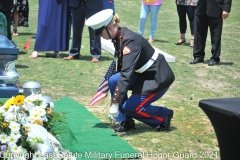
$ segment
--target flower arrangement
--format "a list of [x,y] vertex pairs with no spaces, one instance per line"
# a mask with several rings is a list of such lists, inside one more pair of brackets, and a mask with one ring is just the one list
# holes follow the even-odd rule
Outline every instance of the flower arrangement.
[[[8,159],[40,159],[50,159],[51,157],[45,157],[50,155],[55,159],[61,159],[58,154],[65,154],[69,152],[63,148],[58,140],[56,128],[55,130],[54,127],[58,123],[64,123],[64,118],[63,113],[57,112],[53,112],[54,104],[49,97],[39,94],[31,95],[26,97],[22,95],[18,95],[9,99],[5,103],[4,101],[0,102],[0,152],[1,158]],[[67,157],[72,159],[74,157]]]

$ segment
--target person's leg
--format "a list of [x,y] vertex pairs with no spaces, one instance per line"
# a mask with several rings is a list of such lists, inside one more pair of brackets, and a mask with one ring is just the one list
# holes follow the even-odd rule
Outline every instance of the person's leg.
[[62,58],[59,53],[59,51],[54,51],[54,58]]
[[82,39],[82,34],[85,21],[85,16],[83,10],[83,5],[81,2],[77,8],[70,8],[71,19],[73,32],[72,39],[72,44],[69,52],[69,56],[68,57],[64,57],[64,59],[69,60],[76,58],[79,58],[80,52],[81,43]]
[[143,36],[146,22],[149,12],[149,6],[144,4],[142,4],[141,7],[140,15],[139,24],[138,33]]
[[158,14],[160,10],[161,6],[162,5],[153,5],[151,6],[150,7],[150,17],[151,25],[150,32],[150,36],[148,41],[151,43],[154,41],[154,37],[156,32],[156,30],[158,19]]
[[[95,34],[94,30],[90,27],[88,27],[90,39],[90,51],[92,58],[92,62],[95,63],[99,62],[101,55],[101,40],[100,36],[95,36]],[[93,15],[99,12],[101,10],[99,9],[88,9],[88,8],[84,2],[84,10],[85,18],[87,19]]]
[[16,8],[13,12],[14,28],[13,29],[13,36],[18,36],[19,35],[17,31],[17,29],[19,21],[19,11],[16,10]]
[[[195,60],[199,60],[199,62],[202,62],[204,60],[205,54],[205,49],[207,36],[208,30],[208,16],[205,14],[202,16],[195,15],[194,22],[194,43],[193,52],[193,56]],[[189,63],[191,64],[195,64],[194,60]]]
[[191,38],[190,45],[188,46],[193,47],[194,45],[194,22],[195,12],[196,6],[186,6],[187,13],[189,21],[190,28],[191,34]]
[[178,45],[182,44],[186,42],[185,35],[187,27],[186,14],[186,6],[184,5],[177,5],[177,10],[179,18],[179,22],[180,36],[179,40],[174,44]]
[[124,103],[122,107],[125,114],[146,124],[154,128],[156,128],[160,126],[167,116],[170,110],[169,109],[165,107],[161,107],[152,105],[152,103],[159,99],[167,92],[168,88],[167,88],[163,90],[162,91],[155,94],[147,95],[137,95],[135,94],[130,96],[128,100]]
[[220,60],[221,48],[221,42],[222,28],[223,22],[222,17],[209,17],[209,24],[211,37],[211,41],[212,49],[211,48],[212,58],[211,56],[210,60],[213,60],[217,62],[218,64]]
[[99,62],[101,55],[101,41],[100,36],[95,36],[95,34],[94,30],[90,27],[88,27],[89,31],[90,39],[90,51],[92,58],[92,62],[95,63]]

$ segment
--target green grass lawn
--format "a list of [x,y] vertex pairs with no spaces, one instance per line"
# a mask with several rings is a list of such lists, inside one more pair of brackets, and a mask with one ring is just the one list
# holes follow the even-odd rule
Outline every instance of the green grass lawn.
[[[240,19],[239,15],[240,1],[233,1],[232,8],[229,18],[224,23],[222,38],[221,64],[217,66],[210,67],[205,63],[190,66],[189,61],[193,59],[192,52],[192,48],[189,47],[190,37],[189,24],[187,30],[186,37],[187,43],[178,47],[174,43],[179,37],[178,17],[174,1],[164,1],[159,14],[158,26],[153,46],[158,48],[170,54],[176,58],[176,63],[169,63],[175,74],[176,80],[165,95],[154,104],[161,106],[165,106],[174,110],[175,114],[172,121],[171,132],[158,132],[140,122],[136,122],[137,130],[118,134],[141,153],[145,154],[144,159],[168,159],[163,155],[168,155],[169,159],[180,159],[179,153],[187,158],[186,156],[192,154],[196,154],[198,158],[191,157],[188,159],[200,159],[199,155],[203,152],[208,153],[214,153],[213,159],[220,159],[218,143],[214,130],[208,118],[203,111],[199,108],[198,104],[201,99],[231,97],[236,97],[240,95],[240,56],[239,52],[240,48]],[[89,107],[89,103],[104,75],[113,58],[111,54],[103,51],[100,63],[91,63],[91,57],[89,51],[89,38],[87,29],[85,26],[82,42],[81,56],[79,60],[68,61],[52,58],[53,52],[40,52],[41,57],[34,59],[30,59],[29,57],[33,51],[35,40],[31,38],[31,45],[29,50],[23,50],[23,47],[28,38],[36,33],[37,27],[38,0],[30,0],[30,7],[29,28],[22,27],[18,27],[19,37],[13,37],[14,42],[18,45],[20,52],[16,64],[16,68],[20,76],[20,83],[23,84],[28,81],[34,80],[40,83],[42,87],[42,94],[49,96],[55,101],[67,96],[77,101],[88,109],[101,120],[111,127],[108,120],[107,115],[110,103],[110,96],[91,108]],[[121,19],[120,25],[125,26],[137,32],[140,12],[141,0],[135,0],[127,1],[115,0],[115,8]],[[208,36],[206,47],[206,55],[205,60],[209,60],[211,55],[210,36]],[[149,35],[149,18],[146,24],[144,37],[147,39]],[[68,52],[61,52],[61,56],[67,56]]]

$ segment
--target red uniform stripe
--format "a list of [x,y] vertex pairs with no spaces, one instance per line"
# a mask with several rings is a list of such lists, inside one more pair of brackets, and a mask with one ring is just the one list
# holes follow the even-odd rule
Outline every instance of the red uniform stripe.
[[136,113],[148,118],[152,117],[153,118],[163,122],[164,120],[165,119],[159,116],[153,116],[153,117],[146,113],[139,110],[149,101],[149,100],[153,98],[156,94],[151,94],[150,96],[146,98],[143,102],[139,104],[137,108],[135,109]]

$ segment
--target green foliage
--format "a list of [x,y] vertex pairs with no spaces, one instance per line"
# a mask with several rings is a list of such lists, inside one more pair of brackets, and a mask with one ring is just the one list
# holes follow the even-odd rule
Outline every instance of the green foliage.
[[0,100],[0,106],[4,105],[5,101],[4,100]]
[[61,133],[64,133],[65,131],[63,127],[62,129],[62,125],[63,125],[67,123],[67,118],[66,120],[65,115],[66,113],[55,111],[54,111],[51,118],[49,119],[48,123],[44,123],[45,126],[50,133],[57,138],[59,137],[57,136]]
[[27,141],[28,145],[32,148],[34,148],[36,144],[40,143],[43,144],[44,142],[41,138],[35,137],[33,138],[31,138],[31,139]]

